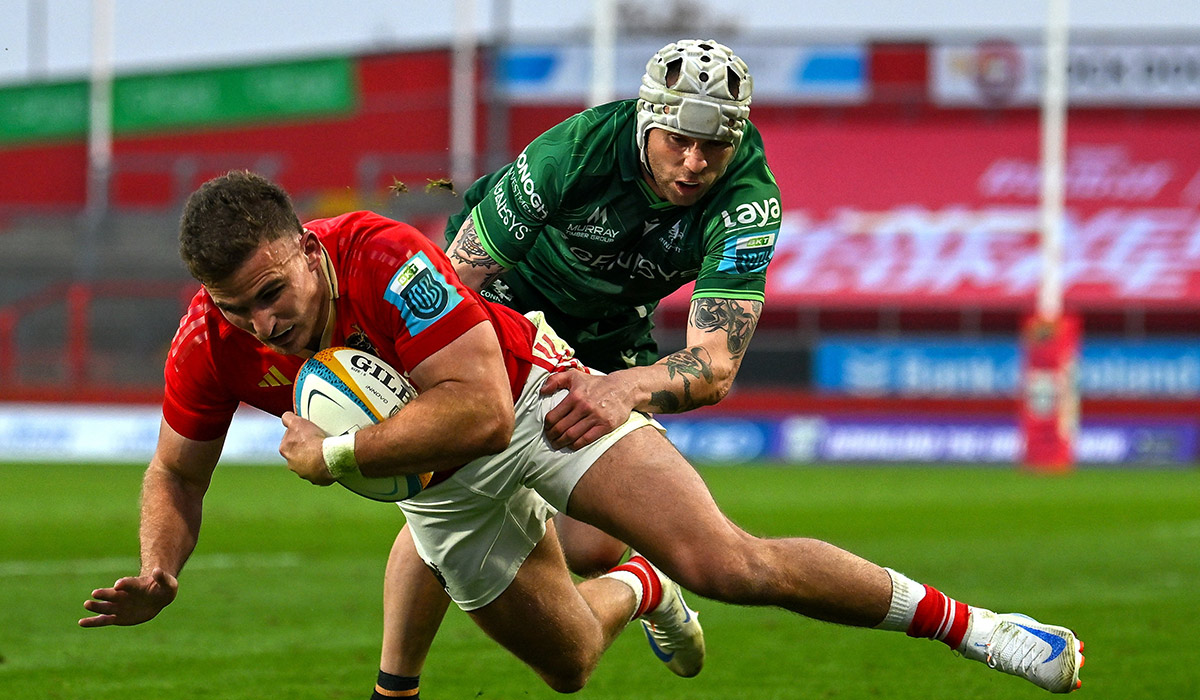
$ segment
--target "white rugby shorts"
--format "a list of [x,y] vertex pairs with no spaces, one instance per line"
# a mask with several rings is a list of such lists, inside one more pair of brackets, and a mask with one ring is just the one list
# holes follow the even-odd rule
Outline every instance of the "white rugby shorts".
[[[469,462],[445,480],[398,504],[407,520],[419,555],[439,578],[452,599],[463,611],[475,610],[493,601],[511,584],[524,560],[546,533],[545,521],[566,508],[572,491],[582,476],[603,453],[629,432],[648,425],[663,431],[662,426],[644,413],[633,412],[624,424],[581,450],[553,449],[544,435],[544,416],[567,395],[565,390],[544,398],[538,392],[550,373],[534,365],[514,408],[516,419],[513,438],[505,451]],[[540,313],[526,314],[538,327],[534,348],[560,367],[580,367],[568,347],[545,322]]]

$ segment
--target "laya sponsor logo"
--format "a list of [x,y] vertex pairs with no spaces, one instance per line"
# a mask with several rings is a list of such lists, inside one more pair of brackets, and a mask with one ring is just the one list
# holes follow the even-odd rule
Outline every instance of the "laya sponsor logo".
[[727,210],[721,212],[721,216],[726,228],[750,226],[763,226],[773,221],[778,222],[781,217],[781,206],[778,198],[773,197],[762,201],[745,203],[738,206],[731,211]]

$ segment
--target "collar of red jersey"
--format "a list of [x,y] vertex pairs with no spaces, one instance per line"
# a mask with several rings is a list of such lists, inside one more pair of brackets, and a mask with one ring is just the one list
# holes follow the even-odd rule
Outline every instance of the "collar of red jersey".
[[321,350],[331,346],[334,329],[336,325],[336,306],[335,302],[339,297],[338,280],[333,262],[325,246],[319,241],[322,255],[321,262],[330,296],[330,300],[328,314],[320,345]]

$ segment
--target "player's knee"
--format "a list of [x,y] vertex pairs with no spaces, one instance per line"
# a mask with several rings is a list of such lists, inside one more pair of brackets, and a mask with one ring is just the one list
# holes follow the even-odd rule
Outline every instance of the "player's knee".
[[563,677],[543,677],[550,688],[558,693],[567,694],[575,693],[583,689],[586,683],[586,677],[573,677],[569,678]]
[[605,573],[620,562],[627,548],[624,543],[594,527],[560,514],[555,520],[560,543],[569,568],[573,573],[586,578]]
[[603,648],[598,639],[591,641],[584,635],[576,640],[576,644],[559,646],[554,654],[541,655],[531,662],[536,672],[552,690],[564,694],[577,692],[584,687],[595,669],[603,652]]
[[670,574],[674,580],[686,589],[705,598],[732,603],[754,603],[760,596],[758,570],[754,553],[741,546],[731,547],[695,547],[673,562],[673,570]]
[[756,602],[756,588],[753,575],[747,570],[731,566],[726,562],[702,571],[693,576],[688,576],[686,582],[679,581],[686,589],[706,598],[723,602],[738,604],[746,604]]
[[578,576],[585,578],[590,578],[605,573],[620,563],[627,546],[612,538],[609,542],[595,542],[589,543],[585,546],[574,546],[564,547],[564,553],[569,569]]
[[551,670],[541,670],[540,675],[550,688],[558,693],[567,694],[578,692],[584,688],[594,668],[594,664],[582,664],[576,666]]

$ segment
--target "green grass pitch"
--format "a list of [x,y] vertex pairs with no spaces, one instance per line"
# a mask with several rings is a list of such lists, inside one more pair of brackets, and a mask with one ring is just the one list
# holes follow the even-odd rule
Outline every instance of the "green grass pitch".
[[[377,667],[382,569],[390,543],[402,520],[395,507],[365,501],[337,488],[310,487],[282,468],[220,467],[209,493],[201,542],[181,581],[180,598],[154,621],[141,627],[83,630],[75,624],[90,591],[134,570],[140,466],[64,466],[0,465],[0,699],[158,699],[368,698]],[[1057,478],[1004,469],[938,468],[780,468],[751,466],[701,470],[728,514],[752,531],[766,535],[802,534],[820,537],[941,588],[962,600],[1074,627],[1087,644],[1082,699],[1200,698],[1200,670],[1190,629],[1200,617],[1200,471],[1085,470]],[[580,697],[600,699],[982,698],[1038,698],[1045,692],[956,657],[942,645],[897,634],[836,627],[775,610],[744,609],[693,599],[705,623],[709,652],[706,670],[694,680],[676,679],[653,658],[636,626],[619,638]],[[477,630],[461,612],[452,610],[434,648],[422,682],[424,698],[504,700],[559,697]]]

